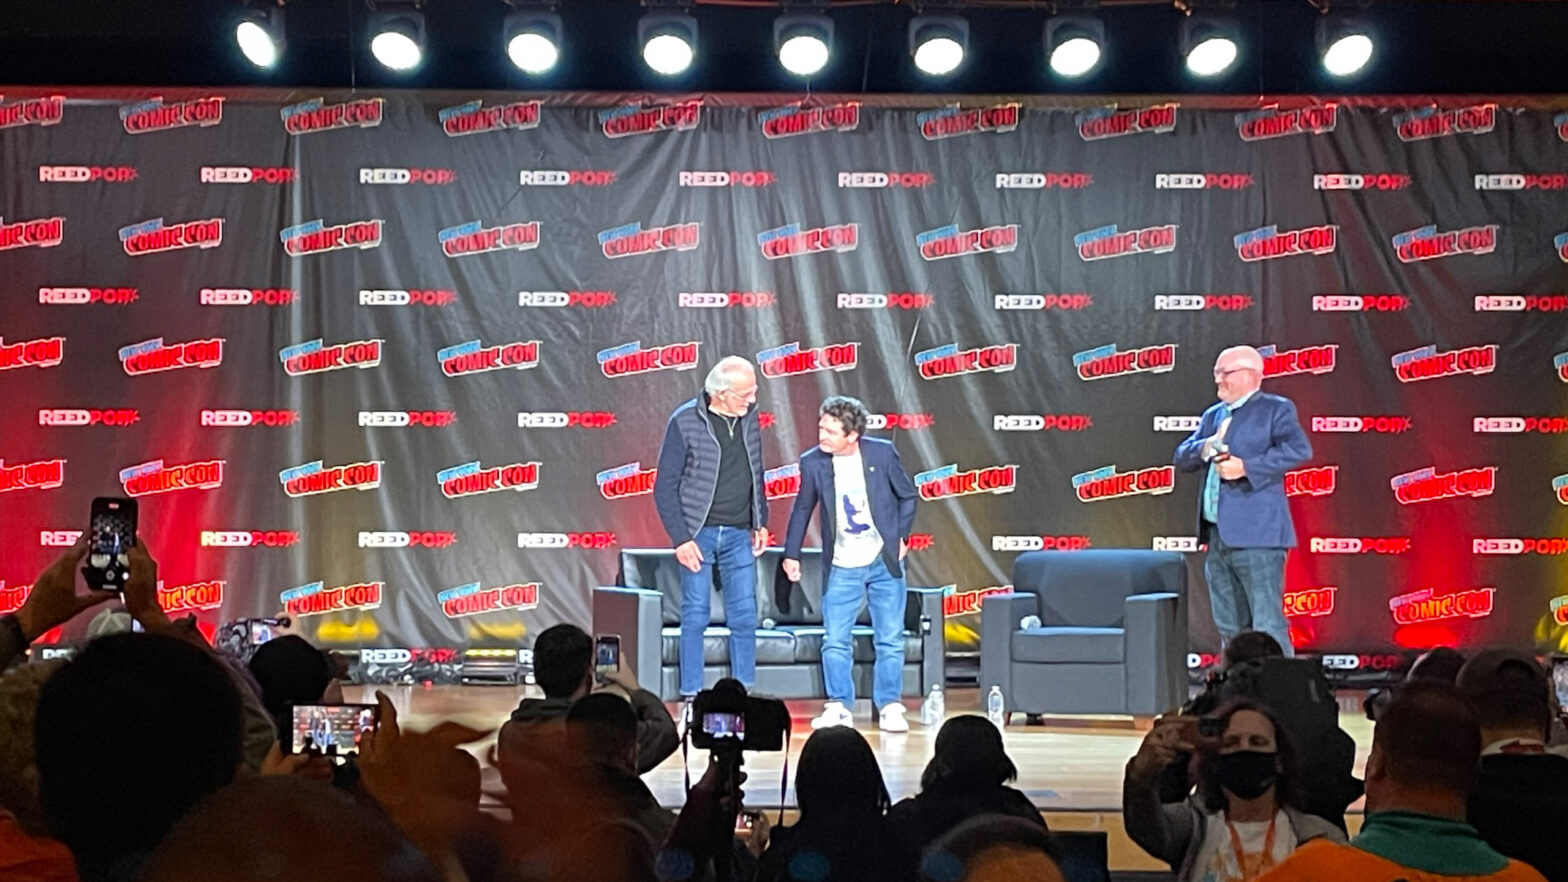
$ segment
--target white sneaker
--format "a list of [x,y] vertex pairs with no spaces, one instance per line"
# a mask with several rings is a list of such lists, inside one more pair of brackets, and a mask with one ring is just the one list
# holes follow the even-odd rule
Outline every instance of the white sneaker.
[[811,726],[814,730],[840,726],[853,726],[853,714],[842,702],[830,701],[825,704],[823,713],[811,721]]
[[882,731],[894,733],[903,733],[909,731],[909,725],[906,718],[906,709],[902,703],[894,702],[882,708],[879,718],[879,726]]

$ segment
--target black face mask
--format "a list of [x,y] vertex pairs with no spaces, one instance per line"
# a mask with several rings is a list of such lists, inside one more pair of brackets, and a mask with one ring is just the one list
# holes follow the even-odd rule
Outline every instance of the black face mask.
[[1241,799],[1254,799],[1264,794],[1275,782],[1277,775],[1277,754],[1273,752],[1239,751],[1218,756],[1215,763],[1217,781],[1223,788]]

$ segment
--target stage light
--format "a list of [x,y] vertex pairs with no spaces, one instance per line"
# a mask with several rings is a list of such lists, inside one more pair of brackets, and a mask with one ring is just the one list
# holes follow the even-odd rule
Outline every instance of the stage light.
[[640,19],[638,25],[639,42],[643,59],[650,69],[662,75],[671,76],[685,72],[693,64],[697,39],[697,22],[688,15],[676,13],[650,13]]
[[963,63],[969,40],[969,24],[965,19],[954,16],[917,15],[910,22],[908,30],[911,53],[915,66],[925,74],[933,76],[944,76],[952,73]]
[[780,63],[787,71],[798,76],[811,76],[822,70],[829,60],[833,35],[833,23],[827,16],[788,13],[778,17],[774,23],[774,43]]
[[1374,45],[1370,30],[1365,23],[1354,19],[1330,14],[1317,22],[1317,43],[1325,71],[1334,77],[1346,77],[1362,72],[1370,61],[1374,52]]
[[381,8],[372,11],[369,24],[371,54],[384,66],[395,71],[408,71],[418,67],[422,60],[425,43],[425,17],[415,8],[415,4],[397,4],[397,8],[389,8],[394,4],[378,4]]
[[1213,77],[1224,73],[1232,67],[1238,55],[1238,29],[1232,21],[1226,18],[1199,13],[1182,20],[1181,43],[1188,71],[1198,77]]
[[281,55],[284,41],[283,12],[281,6],[256,5],[248,7],[235,27],[235,39],[241,51],[250,62],[259,67],[272,68]]
[[1044,40],[1050,68],[1057,74],[1066,77],[1083,76],[1096,68],[1100,60],[1105,39],[1105,29],[1103,21],[1091,16],[1058,16],[1046,21]]
[[507,56],[518,69],[528,74],[542,74],[553,68],[558,61],[562,29],[560,15],[548,12],[515,12],[507,15],[503,30]]

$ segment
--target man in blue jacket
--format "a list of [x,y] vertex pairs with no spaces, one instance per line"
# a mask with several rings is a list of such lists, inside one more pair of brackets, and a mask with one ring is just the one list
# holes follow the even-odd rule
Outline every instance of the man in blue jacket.
[[1175,451],[1174,464],[1183,471],[1205,470],[1205,483],[1199,499],[1198,542],[1206,545],[1205,570],[1214,618],[1223,642],[1244,630],[1264,631],[1275,638],[1288,656],[1294,654],[1283,609],[1284,567],[1288,550],[1297,544],[1283,483],[1284,473],[1312,457],[1311,445],[1298,420],[1296,407],[1289,399],[1260,391],[1264,365],[1261,353],[1248,345],[1222,350],[1215,364],[1213,375],[1220,400],[1205,411],[1196,430]]
[[756,402],[758,385],[754,369],[748,360],[732,355],[719,361],[707,375],[703,393],[677,407],[669,418],[660,450],[653,494],[657,511],[683,569],[681,584],[680,694],[689,699],[702,689],[704,665],[703,634],[709,623],[713,567],[717,567],[729,635],[730,676],[749,688],[754,684],[757,616],[755,557],[761,554],[767,541],[767,504],[764,491],[761,431]]
[[875,648],[873,699],[883,731],[908,732],[901,696],[906,589],[902,564],[915,514],[917,490],[902,465],[894,444],[884,439],[862,438],[869,412],[858,399],[831,395],[820,407],[819,445],[800,456],[800,486],[787,529],[783,565],[790,581],[800,581],[800,551],[807,526],[820,499],[824,575],[822,609],[825,632],[821,655],[828,700],[823,713],[811,723],[814,728],[853,725],[852,628],[863,598],[868,598]]

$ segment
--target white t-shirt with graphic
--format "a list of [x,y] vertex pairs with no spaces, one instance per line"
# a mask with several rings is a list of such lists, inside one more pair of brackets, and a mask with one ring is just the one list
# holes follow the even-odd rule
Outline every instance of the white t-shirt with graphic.
[[[1196,882],[1241,882],[1250,878],[1238,864],[1235,855],[1235,847],[1223,812],[1206,815],[1205,838],[1195,864],[1192,879]],[[1297,847],[1297,838],[1285,811],[1280,808],[1274,821],[1275,833],[1271,853],[1265,861],[1262,854],[1270,822],[1239,822],[1234,824],[1243,854],[1249,866],[1270,868],[1284,862]]]
[[837,527],[832,564],[838,567],[863,567],[874,563],[882,552],[883,540],[873,521],[865,481],[863,458],[858,451],[852,455],[832,456],[836,497],[834,501],[834,517]]

